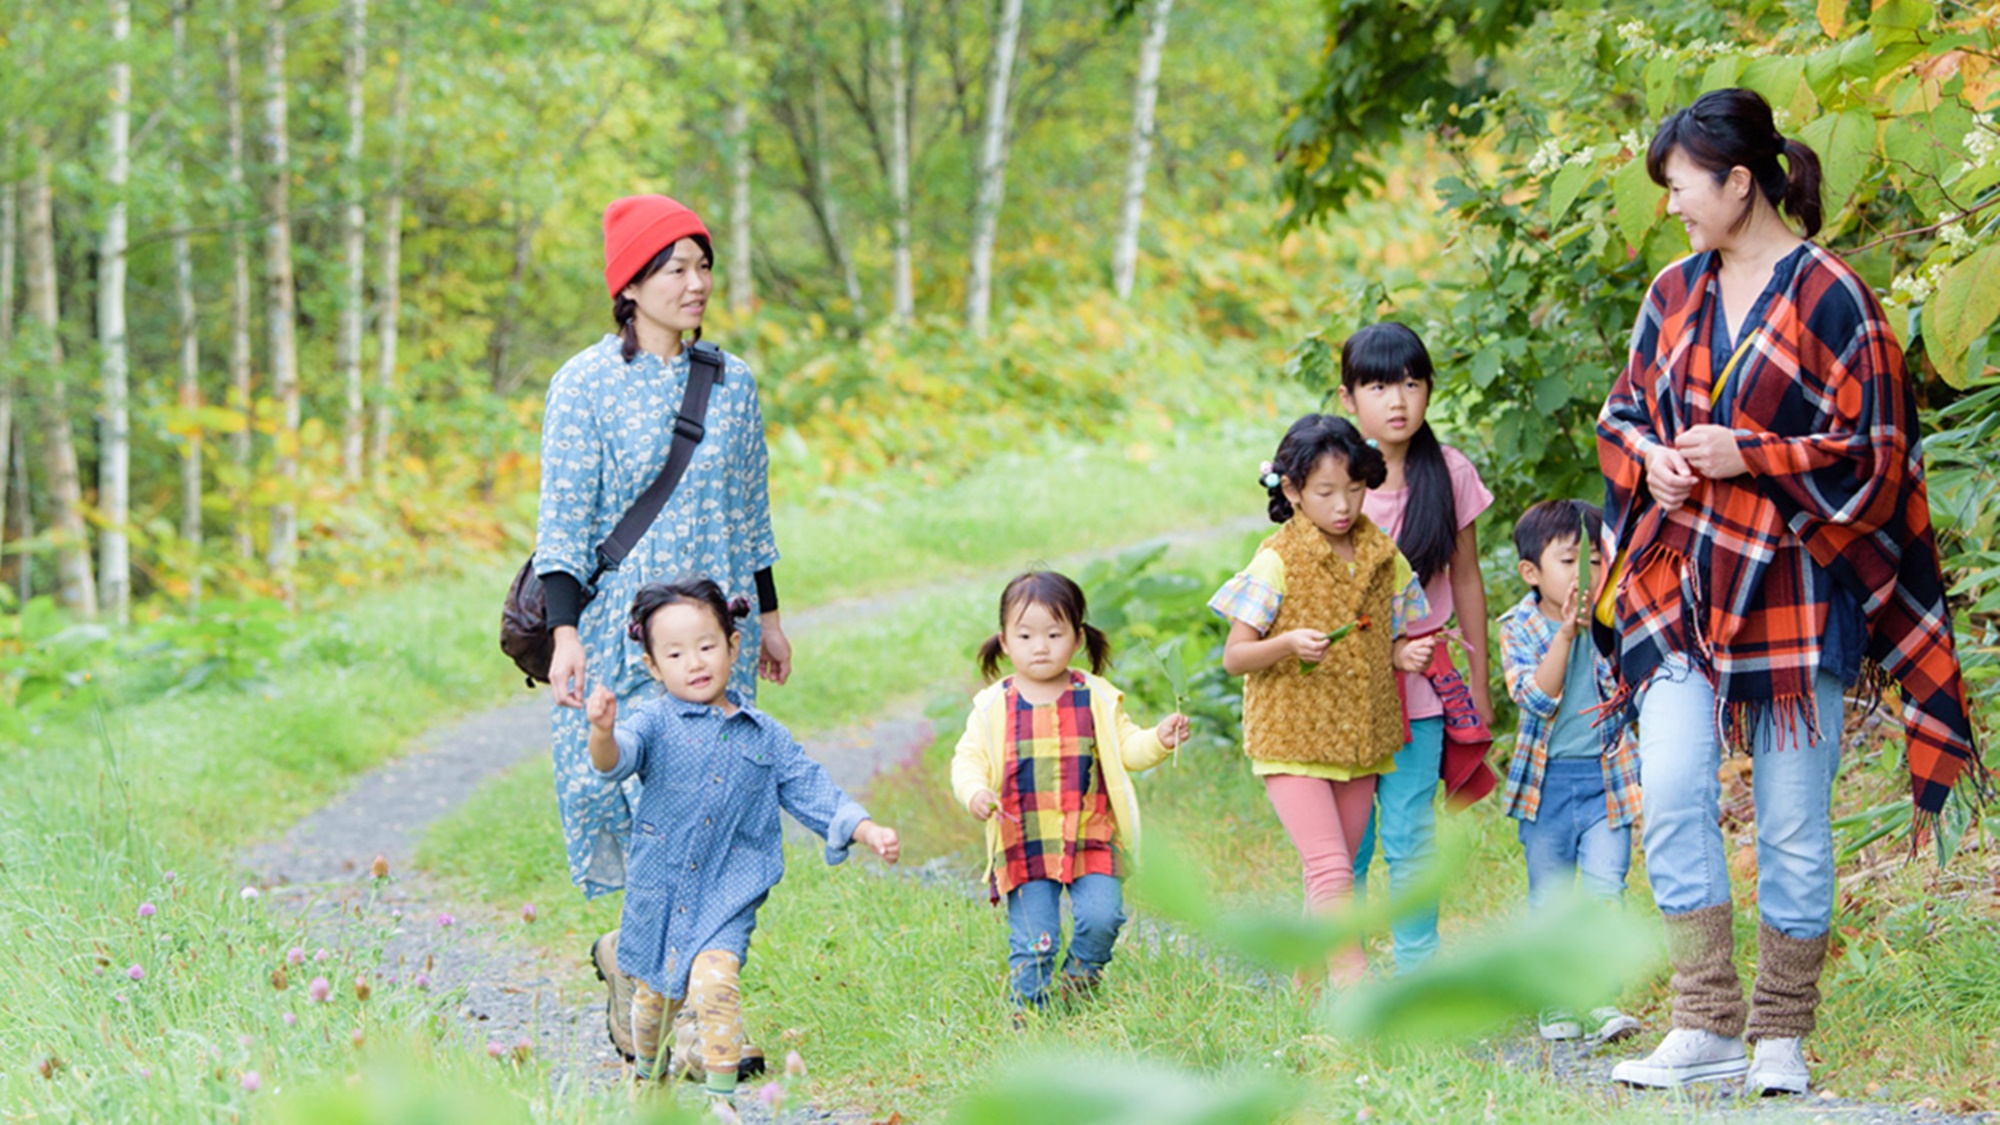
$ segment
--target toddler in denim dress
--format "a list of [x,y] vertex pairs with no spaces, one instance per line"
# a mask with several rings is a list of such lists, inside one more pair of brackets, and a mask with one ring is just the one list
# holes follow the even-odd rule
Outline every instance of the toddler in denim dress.
[[711,1097],[728,1099],[737,1081],[743,1035],[738,979],[758,910],[784,873],[780,808],[826,840],[828,863],[844,862],[849,844],[859,842],[893,864],[901,852],[896,831],[873,822],[778,722],[742,701],[727,685],[742,639],[733,622],[749,607],[729,603],[716,583],[705,578],[641,587],[631,610],[629,632],[645,647],[644,666],[666,691],[619,719],[617,695],[600,683],[587,700],[591,765],[607,782],[637,775],[644,786],[635,813],[617,955],[618,966],[638,979],[630,1014],[640,1080],[666,1074],[667,1037],[662,1033],[684,1006],[692,1012],[695,1048]]
[[[1631,857],[1631,826],[1639,809],[1636,743],[1629,724],[1597,723],[1596,707],[1611,691],[1611,669],[1588,637],[1589,592],[1604,581],[1600,514],[1581,501],[1551,500],[1534,505],[1519,519],[1514,534],[1520,575],[1531,591],[1499,619],[1503,670],[1509,694],[1518,707],[1520,724],[1503,799],[1505,812],[1517,819],[1527,867],[1529,909],[1540,908],[1581,880],[1587,894],[1614,901],[1622,897]],[[1588,1029],[1593,1038],[1615,1041],[1638,1032],[1639,1021],[1606,1006],[1591,1012]],[[1541,1037],[1552,1040],[1581,1038],[1586,1024],[1567,1011],[1547,1010],[1539,1018]]]

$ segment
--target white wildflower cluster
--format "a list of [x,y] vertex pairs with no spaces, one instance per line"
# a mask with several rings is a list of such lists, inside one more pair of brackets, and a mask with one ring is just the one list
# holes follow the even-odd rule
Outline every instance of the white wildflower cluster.
[[1585,148],[1569,156],[1565,162],[1567,165],[1589,166],[1595,159],[1594,149]]
[[1939,216],[1937,234],[1940,240],[1955,251],[1964,252],[1974,243],[1974,237],[1959,220],[1963,217],[1956,212],[1945,212]]
[[1654,49],[1655,43],[1646,24],[1639,20],[1632,20],[1618,27],[1617,32],[1623,42],[1626,53],[1631,54],[1647,53]]
[[1633,129],[1626,132],[1619,138],[1619,142],[1624,149],[1635,154],[1643,154],[1648,144],[1638,129]]
[[1710,41],[1703,39],[1697,39],[1680,49],[1680,54],[1685,60],[1694,61],[1715,57],[1733,50],[1731,45],[1723,41]]
[[1961,145],[1972,158],[1968,165],[1968,171],[1986,166],[1996,153],[2000,153],[2000,134],[1995,131],[1994,114],[1983,113],[1974,117],[1975,127],[1962,138]]
[[1909,305],[1925,302],[1935,291],[1941,280],[1945,267],[1944,263],[1935,263],[1919,275],[1897,277],[1892,280],[1892,293],[1901,296]]
[[1527,170],[1530,175],[1539,177],[1561,166],[1564,159],[1559,140],[1550,137],[1541,144],[1528,162]]

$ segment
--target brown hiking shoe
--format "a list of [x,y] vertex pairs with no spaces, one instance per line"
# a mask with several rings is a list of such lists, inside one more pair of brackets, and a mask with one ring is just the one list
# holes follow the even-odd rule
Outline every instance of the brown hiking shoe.
[[625,1061],[632,1062],[635,1058],[631,1019],[634,979],[618,971],[616,958],[619,931],[615,929],[600,936],[590,947],[590,957],[599,979],[607,984],[609,993],[606,1007],[607,1028],[611,1043]]

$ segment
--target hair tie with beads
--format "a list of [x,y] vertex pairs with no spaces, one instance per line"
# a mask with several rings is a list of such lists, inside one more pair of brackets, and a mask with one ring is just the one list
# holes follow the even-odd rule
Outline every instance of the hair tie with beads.
[[1280,485],[1281,479],[1274,466],[1273,462],[1266,460],[1259,465],[1259,483],[1267,489],[1277,489]]
[[643,643],[645,639],[642,621],[633,620],[628,622],[626,629],[627,636],[634,642]]
[[737,618],[743,618],[748,616],[751,610],[751,606],[747,597],[739,595],[729,601],[728,606],[731,616]]

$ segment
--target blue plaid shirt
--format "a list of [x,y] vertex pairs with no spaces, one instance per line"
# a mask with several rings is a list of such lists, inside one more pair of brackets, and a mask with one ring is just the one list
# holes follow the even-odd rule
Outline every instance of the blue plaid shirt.
[[[1520,723],[1503,798],[1503,811],[1517,819],[1533,822],[1538,816],[1549,741],[1560,710],[1595,706],[1615,690],[1611,661],[1589,648],[1596,665],[1598,698],[1590,701],[1560,700],[1548,696],[1535,681],[1535,671],[1559,634],[1559,625],[1540,610],[1539,595],[1532,591],[1503,615],[1499,621],[1503,673],[1510,696],[1518,706]],[[1641,806],[1634,727],[1608,720],[1597,727],[1605,746],[1602,758],[1609,823],[1616,828],[1633,824]]]

